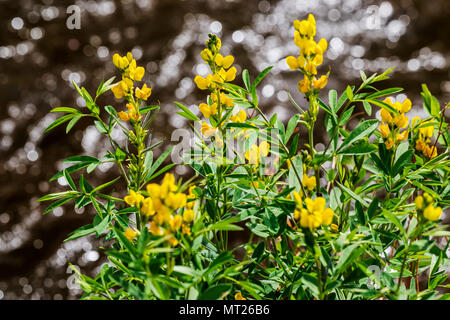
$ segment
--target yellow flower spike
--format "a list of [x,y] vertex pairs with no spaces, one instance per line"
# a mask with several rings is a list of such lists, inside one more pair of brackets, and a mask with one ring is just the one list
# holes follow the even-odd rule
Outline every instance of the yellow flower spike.
[[398,140],[396,141],[403,141],[407,139],[408,137],[408,130],[406,130],[404,131],[398,135],[396,139]]
[[315,176],[309,177],[305,174],[304,173],[302,182],[303,186],[310,190],[313,190],[316,186],[316,178]]
[[393,119],[390,113],[385,109],[381,109],[380,114],[382,121],[386,123],[392,123],[393,121]]
[[128,240],[129,241],[131,242],[133,239],[137,237],[138,234],[139,233],[130,228],[129,228],[125,231],[124,235]]
[[155,210],[153,205],[153,201],[152,198],[148,197],[149,198],[145,198],[142,204],[141,211],[144,215],[149,216],[151,216],[155,214]]
[[416,209],[420,210],[423,209],[423,205],[424,201],[423,197],[419,195],[419,196],[416,197],[415,202]]
[[243,297],[241,293],[242,292],[237,292],[239,293],[236,293],[234,297],[236,301],[237,300],[245,300],[247,299]]
[[435,209],[431,203],[430,205],[426,207],[423,213],[424,217],[428,220],[432,221],[436,221],[439,220],[442,213],[442,208],[440,207],[436,207]]
[[405,113],[409,112],[410,111],[412,107],[412,103],[410,99],[409,100],[408,98],[404,100],[401,106],[401,108],[400,112]]
[[384,138],[388,138],[390,134],[390,130],[388,125],[385,124],[381,124],[379,127],[379,129],[381,133]]
[[129,114],[123,111],[120,111],[118,114],[119,119],[123,121],[128,121],[130,119]]
[[324,88],[327,84],[327,80],[328,80],[327,76],[323,75],[318,79],[320,80],[313,79],[313,87],[316,89],[320,89]]
[[204,122],[202,123],[202,127],[201,129],[202,133],[205,137],[209,137],[215,134],[217,128],[213,128],[209,126],[206,122]]
[[169,223],[172,231],[176,231],[180,229],[182,224],[182,217],[179,215],[175,215],[175,216],[171,218]]
[[199,89],[201,90],[205,90],[209,88],[210,82],[208,80],[199,75],[197,75],[194,79],[194,81]]
[[389,137],[385,142],[386,147],[388,150],[392,148],[394,145],[394,141],[392,140],[393,139]]
[[194,211],[191,209],[185,209],[183,213],[183,220],[184,222],[189,223],[193,221],[194,219]]
[[289,56],[286,58],[286,62],[291,70],[294,70],[299,68],[300,66],[297,59],[293,56]]
[[407,117],[403,114],[395,116],[393,122],[394,120],[395,125],[400,128],[405,128],[408,124],[408,117]]
[[124,201],[129,205],[132,206],[136,206],[140,204],[144,199],[144,197],[140,194],[132,190],[131,189],[129,195],[124,197]]
[[298,86],[299,91],[304,94],[310,91],[311,83],[308,77],[305,74],[304,79],[304,80],[299,81]]
[[148,98],[151,94],[151,88],[148,88],[146,84],[144,84],[142,88],[136,88],[135,94],[136,98],[140,99],[147,100]]

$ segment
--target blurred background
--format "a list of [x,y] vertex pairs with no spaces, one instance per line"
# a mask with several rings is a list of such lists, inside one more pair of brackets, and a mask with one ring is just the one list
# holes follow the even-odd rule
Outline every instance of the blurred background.
[[[172,0],[73,1],[61,0],[0,0],[0,130],[0,299],[78,299],[82,293],[75,284],[67,263],[75,264],[85,273],[93,275],[104,261],[98,242],[94,237],[62,243],[69,233],[82,225],[91,223],[94,212],[90,208],[74,212],[72,202],[43,216],[42,212],[49,203],[38,204],[37,199],[45,193],[63,191],[68,183],[63,179],[49,183],[48,179],[63,168],[62,159],[79,154],[104,156],[107,145],[90,121],[80,121],[67,136],[64,126],[45,135],[41,132],[59,115],[47,113],[52,107],[83,107],[83,102],[72,87],[72,79],[92,93],[101,80],[118,74],[111,61],[114,53],[132,52],[138,63],[147,70],[143,80],[153,86],[151,103],[161,103],[161,111],[153,125],[153,141],[165,140],[155,157],[170,145],[170,135],[174,128],[188,127],[188,123],[174,112],[178,111],[172,101],[180,101],[198,113],[197,105],[205,99],[205,94],[196,88],[192,78],[198,74],[205,76],[208,70],[199,55],[210,32],[217,34],[222,40],[224,54],[233,54],[238,72],[236,83],[241,84],[240,72],[246,67],[253,77],[267,66],[274,65],[273,70],[260,86],[262,109],[268,114],[278,113],[278,118],[284,121],[295,112],[288,98],[288,90],[300,104],[305,104],[296,88],[301,73],[289,71],[284,57],[298,53],[293,40],[292,20],[305,18],[310,11],[316,16],[318,36],[328,39],[329,46],[320,72],[325,74],[332,65],[328,89],[335,88],[340,94],[346,85],[359,83],[359,69],[367,74],[380,73],[389,67],[395,67],[392,77],[381,86],[402,86],[406,91],[394,97],[399,100],[410,97],[415,108],[409,115],[423,115],[420,84],[425,82],[442,104],[450,99],[449,62],[450,0],[400,0],[392,1],[348,0]],[[95,186],[118,176],[116,170],[105,164],[89,175],[88,180]],[[66,12],[72,4],[80,8],[80,28],[68,29],[67,20],[75,11]],[[112,93],[107,93],[98,101],[101,106],[112,104],[119,111],[125,107],[113,99]],[[186,167],[176,166],[174,171],[179,177],[192,174]],[[315,135],[317,144],[323,143],[324,132],[320,127]]]

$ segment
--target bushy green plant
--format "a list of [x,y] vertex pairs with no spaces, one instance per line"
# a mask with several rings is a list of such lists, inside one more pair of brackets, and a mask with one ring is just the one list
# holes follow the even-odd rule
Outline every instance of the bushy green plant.
[[[195,122],[190,148],[184,148],[183,159],[195,172],[194,177],[183,182],[167,172],[176,164],[162,165],[172,151],[172,147],[155,159],[152,150],[162,142],[152,144],[148,129],[158,113],[159,105],[146,105],[152,91],[145,84],[140,88],[134,85],[144,76],[144,69],[138,66],[130,53],[123,57],[115,53],[113,60],[122,77],[120,82],[113,84],[113,78],[101,83],[94,97],[74,83],[76,89],[86,103],[86,109],[56,108],[51,111],[67,113],[48,126],[47,131],[67,122],[67,132],[83,117],[91,117],[100,133],[108,137],[111,145],[102,160],[86,155],[70,157],[64,161],[72,164],[56,174],[51,180],[64,176],[71,190],[43,196],[40,200],[55,200],[44,213],[75,199],[75,208],[92,205],[97,213],[92,223],[73,232],[66,241],[93,234],[103,239],[108,261],[93,279],[76,270],[85,299],[448,299],[450,295],[438,293],[448,275],[442,267],[449,264],[447,227],[438,224],[444,210],[450,203],[449,166],[449,133],[444,114],[449,105],[442,106],[423,84],[423,106],[429,117],[409,120],[406,115],[413,105],[409,99],[399,102],[386,97],[403,90],[399,88],[376,89],[377,83],[388,78],[390,69],[379,75],[367,76],[362,70],[360,86],[349,86],[340,94],[334,89],[328,91],[328,102],[318,97],[327,84],[329,74],[318,76],[317,67],[322,64],[327,42],[323,39],[316,43],[314,39],[316,30],[314,17],[310,14],[306,20],[294,22],[296,44],[300,49],[299,57],[289,56],[286,61],[290,68],[303,74],[298,90],[305,95],[309,107],[301,106],[289,97],[297,111],[285,125],[274,115],[269,119],[261,110],[256,89],[273,67],[267,68],[252,80],[247,69],[242,72],[243,86],[233,84],[236,74],[233,56],[221,56],[221,40],[212,34],[200,56],[211,69],[210,76],[194,78],[198,88],[209,93],[206,102],[199,105],[199,111],[206,120],[199,119],[191,110],[176,101],[180,115]],[[71,175],[83,169],[89,173],[103,162],[115,162],[122,176],[96,187],[91,186],[83,174],[77,176],[78,184]],[[319,112],[325,112],[325,128],[329,141],[323,150],[315,150],[313,135]],[[111,90],[117,99],[125,99],[128,112],[118,111],[112,106],[99,107],[96,102],[99,96]],[[381,120],[361,118],[355,128],[349,128],[349,121],[358,117],[353,111],[360,104],[370,117],[373,107],[381,109]],[[250,235],[248,242],[232,246],[229,237],[238,230],[246,230]],[[123,186],[123,200],[102,192],[114,184]],[[121,145],[110,134],[116,127],[127,137],[129,144]],[[306,127],[308,134],[304,148],[300,149],[299,125]],[[443,238],[446,244],[438,244],[437,240]]]

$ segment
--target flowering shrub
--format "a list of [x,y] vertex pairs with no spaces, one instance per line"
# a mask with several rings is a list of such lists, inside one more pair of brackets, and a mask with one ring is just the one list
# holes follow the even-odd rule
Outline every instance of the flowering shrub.
[[[74,87],[86,102],[86,109],[56,108],[51,111],[67,113],[50,125],[46,131],[67,122],[67,132],[83,117],[91,117],[100,133],[108,137],[110,144],[107,154],[101,159],[85,155],[70,157],[64,161],[72,164],[51,178],[65,177],[71,190],[47,195],[39,200],[54,200],[44,214],[73,199],[77,208],[93,205],[97,213],[93,223],[75,230],[65,241],[93,234],[103,239],[108,261],[93,279],[76,270],[84,299],[408,299],[449,299],[450,295],[440,293],[448,274],[441,267],[449,264],[447,226],[439,225],[443,210],[450,205],[449,166],[449,133],[444,114],[449,105],[442,106],[423,84],[422,98],[427,118],[407,118],[413,104],[410,99],[395,102],[388,96],[403,90],[399,88],[376,89],[377,83],[387,79],[390,69],[379,75],[367,76],[362,70],[360,86],[350,86],[340,95],[333,89],[328,91],[328,102],[318,97],[327,85],[329,73],[319,76],[317,68],[323,63],[327,44],[325,38],[315,42],[316,27],[314,17],[310,14],[305,21],[294,20],[294,40],[300,55],[285,58],[289,67],[301,75],[298,88],[308,102],[308,109],[291,100],[298,112],[285,124],[277,120],[276,114],[269,119],[261,110],[256,89],[272,67],[265,69],[252,81],[247,69],[242,72],[243,87],[234,83],[237,71],[233,66],[234,57],[220,54],[221,40],[212,34],[200,56],[212,71],[207,77],[196,76],[194,80],[199,89],[207,92],[206,101],[198,105],[202,120],[178,101],[179,114],[195,123],[191,148],[184,149],[183,162],[195,171],[195,176],[186,181],[178,180],[169,171],[175,164],[162,165],[171,152],[170,148],[154,160],[152,150],[162,143],[151,144],[149,129],[160,107],[147,104],[152,90],[145,84],[138,86],[146,70],[137,65],[131,53],[113,56],[113,62],[121,74],[121,81],[113,84],[114,78],[101,83],[93,98],[85,88]],[[83,173],[75,184],[72,174],[83,169],[90,173],[103,162],[115,162],[122,176],[96,187],[91,186]],[[325,113],[324,125],[329,141],[323,150],[315,149],[313,134],[319,111]],[[353,112],[361,104],[369,117],[373,106],[380,110],[381,120],[361,118],[355,128],[349,128],[349,120],[360,115]],[[102,109],[96,103],[97,97],[109,91],[127,108],[107,106]],[[247,242],[236,245],[229,239],[237,230],[245,230],[250,236]],[[123,190],[121,199],[103,192],[120,181]],[[128,145],[120,145],[110,133],[117,128],[127,137]],[[299,126],[306,127],[308,134],[304,149],[299,149]]]

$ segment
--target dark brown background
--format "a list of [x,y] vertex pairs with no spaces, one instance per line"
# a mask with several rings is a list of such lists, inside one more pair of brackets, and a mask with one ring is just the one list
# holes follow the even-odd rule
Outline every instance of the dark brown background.
[[[152,128],[155,140],[165,140],[160,152],[170,144],[170,135],[174,128],[188,126],[178,115],[172,101],[180,101],[189,106],[200,103],[205,95],[195,88],[192,79],[202,69],[199,55],[209,32],[217,32],[222,39],[224,53],[235,55],[238,74],[246,67],[253,76],[268,65],[275,66],[269,77],[261,84],[263,109],[270,114],[276,111],[281,120],[296,112],[287,99],[286,89],[290,91],[299,103],[303,102],[295,87],[300,74],[288,71],[284,58],[297,53],[293,41],[292,20],[305,18],[308,12],[315,13],[319,36],[327,39],[330,45],[321,72],[332,66],[328,88],[344,89],[346,83],[357,83],[361,67],[369,75],[395,65],[395,71],[386,86],[401,86],[413,101],[416,114],[421,114],[420,84],[426,82],[442,104],[450,98],[449,61],[450,2],[446,0],[359,1],[353,0],[217,1],[186,0],[58,1],[0,0],[0,149],[0,299],[75,299],[81,295],[67,271],[68,261],[78,266],[85,272],[94,274],[103,261],[95,239],[82,239],[63,244],[63,239],[77,227],[91,222],[93,211],[74,212],[72,203],[45,216],[40,215],[46,206],[35,201],[44,194],[64,190],[58,182],[47,183],[48,179],[62,167],[61,159],[77,154],[104,155],[107,143],[96,135],[91,122],[81,120],[67,136],[63,127],[43,136],[42,131],[55,117],[47,113],[54,106],[78,106],[79,101],[69,80],[74,79],[92,93],[102,78],[118,75],[111,62],[112,53],[133,50],[138,61],[147,70],[144,80],[153,86],[152,103],[161,102],[161,111]],[[70,30],[66,27],[67,7],[75,3],[82,9],[80,30]],[[114,169],[104,167],[87,176],[92,184],[99,184],[118,175]],[[113,104],[118,110],[123,107],[108,93],[99,100],[100,105]],[[320,127],[315,135],[317,144],[323,140],[324,133]],[[188,175],[190,170],[178,166],[175,171],[179,175]],[[378,25],[369,24],[378,20]]]

